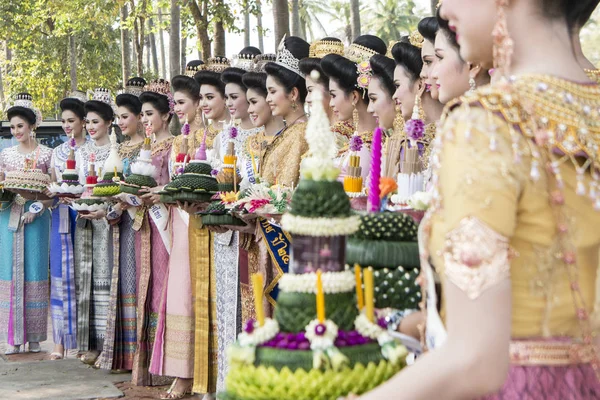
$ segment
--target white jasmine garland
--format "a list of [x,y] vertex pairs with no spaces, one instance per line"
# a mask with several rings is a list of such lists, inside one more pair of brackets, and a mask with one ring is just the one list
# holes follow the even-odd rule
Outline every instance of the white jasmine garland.
[[365,196],[365,194],[362,190],[361,192],[346,192],[347,196],[350,198],[357,198]]
[[254,363],[256,355],[256,346],[249,346],[243,347],[235,343],[226,349],[226,350],[230,365],[234,365],[238,364],[243,365],[250,365]]
[[377,324],[370,321],[363,312],[355,319],[355,327],[358,332],[363,336],[377,341],[382,346],[390,341],[395,342],[395,340],[386,330],[382,328]]
[[243,332],[239,334],[238,338],[238,342],[240,346],[257,346],[262,344],[274,338],[279,332],[279,326],[276,320],[269,318],[265,318],[263,326],[259,326],[257,321],[255,325],[253,332],[249,333]]
[[[317,276],[312,272],[307,274],[286,274],[279,280],[279,289],[283,292],[291,292],[311,294],[316,294],[316,282]],[[328,294],[349,292],[354,290],[356,282],[354,274],[349,271],[342,271],[340,272],[326,272],[322,274],[322,281],[324,293]]]
[[323,237],[346,235],[350,235],[354,233],[359,229],[360,223],[360,217],[356,215],[340,218],[329,218],[325,217],[313,218],[298,216],[287,213],[282,216],[282,225],[285,230],[295,234]]
[[337,338],[338,332],[338,327],[333,321],[329,320],[325,320],[322,325],[324,325],[326,330],[323,335],[318,335],[315,331],[316,327],[321,324],[316,318],[308,324],[305,329],[305,337],[310,341],[312,350],[324,351],[334,346],[335,339]]
[[413,194],[408,200],[408,205],[415,210],[427,211],[432,197],[430,192],[425,192],[421,191]]
[[90,205],[86,204],[71,203],[71,207],[78,212],[86,211],[90,212],[94,212],[107,209],[108,205],[107,203],[95,204]]

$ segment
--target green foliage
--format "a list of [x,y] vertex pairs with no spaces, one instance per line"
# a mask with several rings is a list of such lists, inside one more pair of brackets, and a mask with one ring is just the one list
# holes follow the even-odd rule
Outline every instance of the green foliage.
[[417,13],[418,11],[414,0],[408,0],[405,2],[399,2],[396,0],[376,0],[371,3],[367,14],[370,18],[365,21],[361,21],[366,29],[363,31],[367,31],[380,37],[386,44],[391,42],[399,40],[401,36],[406,35],[416,29],[417,25],[421,18],[421,13]]
[[56,104],[70,91],[69,35],[75,36],[77,50],[77,75],[80,91],[102,86],[115,90],[121,86],[120,78],[121,72],[120,32],[117,25],[119,5],[116,0],[71,0],[67,2],[59,0],[3,0],[0,5],[0,40],[5,41],[12,54],[12,60],[4,60],[3,65],[5,85],[5,94],[8,99],[20,91],[28,91],[34,96],[35,102],[45,116],[50,117],[56,114]]

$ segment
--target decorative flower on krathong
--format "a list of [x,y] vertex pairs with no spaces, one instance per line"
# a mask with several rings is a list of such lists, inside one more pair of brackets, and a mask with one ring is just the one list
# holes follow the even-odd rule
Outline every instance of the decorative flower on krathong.
[[251,200],[249,201],[247,209],[249,213],[253,213],[270,203],[270,200],[266,199],[254,199],[256,200]]
[[363,143],[361,136],[357,135],[353,135],[350,140],[349,146],[350,150],[354,152],[358,152],[362,149]]
[[384,358],[395,364],[403,363],[408,353],[406,347],[400,344],[389,334],[387,330],[382,327],[386,325],[384,321],[378,321],[374,323],[369,320],[363,312],[355,319],[355,329],[363,336],[378,341],[378,343],[381,347],[381,351]]
[[235,203],[238,199],[238,193],[232,191],[230,192],[225,192],[220,194],[219,196],[221,200],[224,204],[231,204]]
[[69,146],[71,149],[75,149],[76,147],[76,141],[74,137],[71,137],[69,140]]
[[181,130],[182,135],[186,136],[190,134],[191,130],[190,124],[189,124],[187,120],[186,121],[182,127]]
[[232,126],[229,130],[229,138],[232,140],[236,138],[238,134],[238,129],[234,126]]
[[245,324],[243,332],[238,335],[238,342],[240,346],[257,346],[265,343],[274,338],[279,332],[279,326],[276,320],[269,318],[265,318],[263,326],[260,326],[255,320],[250,320]]
[[313,369],[330,368],[336,371],[340,370],[345,365],[349,362],[349,359],[335,347],[334,343],[338,335],[338,327],[332,320],[326,320],[322,323],[317,320],[313,320],[305,327],[305,335],[311,344],[310,346],[313,353]]
[[406,123],[405,127],[405,131],[410,141],[416,141],[420,140],[424,137],[425,129],[425,125],[422,119],[411,119]]

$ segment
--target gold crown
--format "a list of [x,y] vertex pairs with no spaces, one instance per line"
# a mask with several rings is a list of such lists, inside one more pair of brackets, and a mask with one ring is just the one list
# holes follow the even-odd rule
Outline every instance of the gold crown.
[[189,65],[193,62],[190,62],[186,67],[185,71],[185,75],[193,78],[196,73],[200,71],[205,69],[205,65],[204,63],[195,65]]
[[231,58],[231,66],[234,67],[240,68],[246,71],[250,71],[254,69],[255,61],[256,56],[251,54],[237,54]]
[[370,60],[373,55],[378,54],[375,50],[353,43],[348,47],[346,48],[344,53],[345,57],[357,64]]
[[277,56],[276,58],[276,54],[272,53],[266,53],[268,54],[263,54],[255,56],[255,64],[252,71],[255,72],[264,72],[264,68],[267,63],[272,62],[276,62]]
[[330,54],[344,55],[344,44],[340,41],[321,40],[314,42],[310,45],[309,54],[309,58],[322,58],[327,55]]
[[225,57],[219,56],[215,56],[217,57],[212,57],[208,59],[206,64],[204,65],[204,69],[213,72],[220,73],[231,66],[229,59]]
[[418,30],[414,30],[409,36],[409,40],[410,44],[418,48],[422,48],[423,46],[424,39],[422,35],[420,34]]
[[166,80],[162,79],[152,81],[143,88],[143,92],[152,92],[163,95],[168,97],[171,93],[170,82]]
[[393,57],[392,50],[395,45],[396,44],[400,42],[395,40],[390,40],[390,42],[389,42],[386,54],[387,57],[393,59]]

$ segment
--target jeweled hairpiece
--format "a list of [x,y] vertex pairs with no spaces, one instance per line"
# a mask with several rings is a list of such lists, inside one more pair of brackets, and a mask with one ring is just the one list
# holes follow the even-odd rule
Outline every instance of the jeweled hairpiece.
[[[357,84],[356,86],[361,89],[367,90],[373,74],[371,66],[369,61],[364,61],[357,65],[357,74],[358,72]],[[366,92],[363,92],[363,96],[364,94]]]
[[285,46],[285,41],[286,37],[285,34],[279,45],[277,50],[276,63],[277,64],[303,77],[303,76],[299,69],[299,61]]
[[67,97],[67,98],[74,99],[78,100],[84,103],[88,101],[88,98],[85,92],[78,90],[73,90]]
[[41,111],[34,106],[33,101],[33,97],[28,93],[21,93],[16,95],[12,107],[22,107],[31,110],[35,114],[36,118],[36,126],[39,126],[42,121],[42,116]]
[[204,69],[213,72],[220,73],[232,66],[228,58],[220,56],[215,56],[217,57],[212,57],[208,59],[206,64],[204,65]]
[[322,58],[329,54],[335,54],[343,56],[344,54],[344,44],[340,41],[321,40],[314,42],[310,45],[309,54],[309,58]]
[[128,80],[123,90],[118,93],[119,94],[124,93],[131,94],[135,96],[139,97],[143,91],[143,89],[147,84],[146,80],[140,77],[135,77]]
[[376,51],[361,45],[355,44],[354,43],[347,47],[344,53],[345,57],[357,64],[359,64],[370,59],[373,55],[378,54]]
[[391,40],[388,45],[387,51],[386,53],[386,57],[393,59],[392,48],[400,41]]
[[255,64],[253,68],[253,72],[264,72],[264,68],[267,63],[272,62],[276,62],[277,58],[276,54],[270,53],[269,54],[265,54],[257,55],[255,58]]
[[422,48],[423,47],[424,37],[418,32],[420,31],[414,30],[409,36],[409,40],[410,44],[418,48]]
[[170,115],[174,113],[174,108],[175,104],[171,90],[170,82],[163,79],[159,79],[152,81],[143,88],[143,92],[151,92],[166,96],[169,102]]
[[202,61],[198,60],[194,61],[191,61],[187,64],[185,72],[185,75],[193,78],[196,73],[200,71],[205,69],[205,65]]
[[101,88],[96,88],[93,92],[91,96],[91,100],[96,101],[98,101],[106,104],[112,107],[114,104],[111,91],[109,89]]
[[233,57],[231,63],[232,67],[240,68],[246,71],[252,71],[254,68],[256,56],[249,54],[238,54]]

